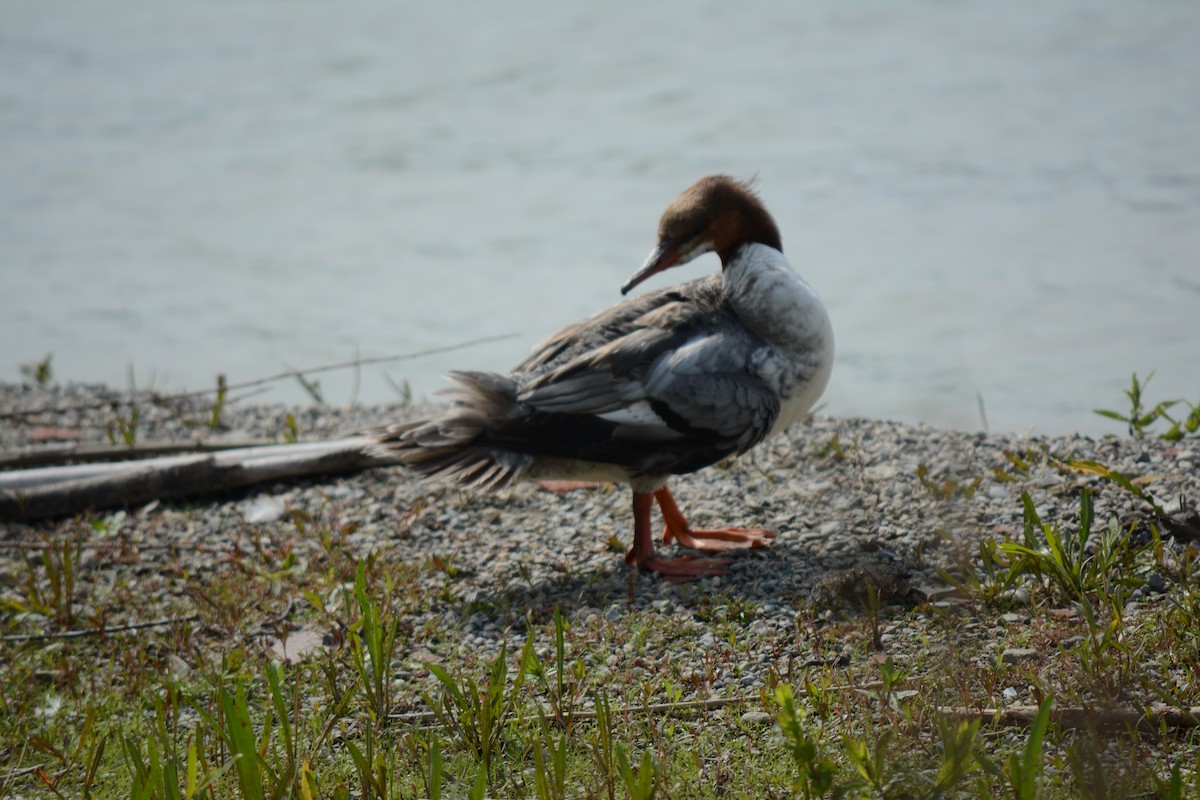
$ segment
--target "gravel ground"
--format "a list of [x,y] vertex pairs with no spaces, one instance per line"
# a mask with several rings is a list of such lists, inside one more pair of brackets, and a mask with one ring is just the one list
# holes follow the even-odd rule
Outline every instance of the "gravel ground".
[[[687,680],[728,631],[739,604],[748,609],[735,662],[714,667],[696,694],[753,691],[782,659],[836,659],[857,644],[805,634],[796,609],[813,604],[861,608],[860,593],[869,575],[883,590],[883,602],[911,608],[920,599],[951,605],[956,601],[935,570],[957,565],[981,537],[1021,531],[1021,491],[1029,492],[1044,521],[1078,522],[1078,489],[1093,487],[1097,520],[1146,518],[1143,501],[1095,476],[1056,469],[1044,456],[1096,460],[1135,479],[1172,515],[1186,516],[1200,500],[1200,442],[965,433],[884,421],[817,417],[737,461],[678,478],[672,484],[681,506],[696,525],[763,526],[779,531],[773,547],[737,557],[727,576],[680,587],[637,573],[620,558],[633,536],[628,490],[622,487],[554,494],[526,484],[491,495],[422,484],[400,469],[380,469],[346,477],[271,486],[232,495],[111,512],[84,552],[92,562],[130,570],[163,596],[163,609],[184,605],[185,580],[154,577],[183,570],[189,582],[219,579],[229,553],[297,538],[297,518],[341,532],[343,545],[361,558],[373,553],[397,564],[438,558],[454,567],[454,598],[431,603],[414,627],[436,618],[450,635],[414,642],[410,669],[418,672],[419,661],[493,652],[507,639],[510,653],[525,640],[526,619],[558,604],[569,610],[577,633],[604,643],[614,622],[648,612],[677,619],[680,639],[656,654],[653,642],[632,652],[627,642],[596,666],[600,675],[637,657],[647,670],[664,669]],[[327,437],[420,414],[415,407],[295,408],[234,402],[224,410],[219,431],[203,426],[210,412],[202,399],[159,402],[138,398],[138,441],[261,437],[282,439],[290,412],[302,439]],[[0,385],[0,449],[54,446],[54,438],[104,444],[118,414],[131,413],[123,393],[99,386]],[[1011,619],[964,618],[959,646],[974,660],[1038,658],[1010,652],[1004,630],[1023,616]],[[884,649],[900,654],[924,647],[912,616],[883,633]],[[0,543],[26,541],[66,523],[34,525],[0,524]],[[278,618],[241,633],[270,647],[280,627]],[[447,579],[428,570],[413,573],[435,598]],[[1018,686],[996,702],[1031,703],[1027,690]],[[17,551],[0,551],[4,574],[15,575]],[[311,539],[297,542],[294,554],[303,561],[318,547]],[[1148,600],[1155,589],[1153,580],[1133,601]],[[1022,472],[1005,453],[1028,460]],[[132,566],[113,555],[133,551]]]

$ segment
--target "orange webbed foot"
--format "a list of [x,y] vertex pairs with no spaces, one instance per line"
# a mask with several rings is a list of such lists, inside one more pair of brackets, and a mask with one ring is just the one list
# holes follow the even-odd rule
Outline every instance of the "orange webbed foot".
[[773,531],[759,528],[727,528],[707,530],[674,530],[671,526],[667,526],[663,535],[664,544],[676,541],[683,546],[703,552],[719,553],[746,548],[761,548],[770,546],[770,539],[776,535]]
[[676,541],[683,546],[704,552],[720,553],[738,549],[767,547],[775,535],[773,531],[760,528],[725,528],[705,530],[696,530],[691,528],[686,518],[680,510],[668,488],[664,486],[655,492],[654,496],[666,524],[663,536],[664,544]]

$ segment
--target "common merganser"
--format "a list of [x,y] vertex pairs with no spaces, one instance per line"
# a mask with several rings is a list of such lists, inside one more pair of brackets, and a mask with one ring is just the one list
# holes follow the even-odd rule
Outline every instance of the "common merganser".
[[404,463],[426,476],[486,489],[505,487],[517,480],[620,481],[632,486],[635,539],[624,560],[676,582],[724,573],[728,559],[687,556],[663,559],[656,554],[651,531],[651,506],[656,501],[666,524],[663,540],[708,553],[768,545],[773,532],[756,528],[692,529],[666,486],[670,476],[697,470],[746,451],[805,417],[825,388],[831,373],[834,346],[830,318],[818,295],[784,258],[778,228],[748,183],[719,174],[698,180],[666,208],[659,223],[658,244],[640,270],[620,289],[623,295],[651,276],[712,251],[721,258],[722,273],[627,299],[550,337],[508,375],[469,371],[449,373],[457,383],[453,404],[434,417],[390,428],[381,441]]

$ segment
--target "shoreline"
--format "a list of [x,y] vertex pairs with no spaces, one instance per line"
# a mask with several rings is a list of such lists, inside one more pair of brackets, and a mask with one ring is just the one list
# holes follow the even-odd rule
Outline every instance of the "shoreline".
[[[671,480],[683,508],[697,523],[768,527],[779,532],[774,547],[736,560],[731,574],[784,560],[795,561],[786,581],[793,590],[813,586],[818,578],[799,562],[836,555],[837,562],[865,547],[928,556],[986,535],[1019,532],[1022,522],[1021,492],[1028,492],[1046,521],[1068,521],[1077,515],[1077,494],[1085,486],[1094,492],[1097,519],[1134,519],[1150,511],[1145,501],[1096,475],[1061,468],[1067,458],[1098,462],[1141,484],[1169,515],[1200,504],[1200,441],[1193,439],[1173,444],[1152,439],[969,433],[887,421],[816,416],[740,458]],[[493,495],[418,482],[401,468],[383,468],[364,473],[240,490],[223,496],[185,501],[191,508],[223,520],[236,519],[254,502],[280,499],[288,506],[317,514],[324,493],[345,498],[348,514],[360,500],[369,530],[380,530],[428,495],[460,495],[462,510],[423,511],[412,544],[432,549],[459,548],[480,574],[512,575],[513,564],[494,543],[441,534],[461,525],[469,529],[482,518],[522,542],[510,548],[548,562],[560,557],[579,567],[620,574],[623,565],[604,549],[609,536],[627,539],[631,534],[626,490],[620,487],[559,496],[525,484]],[[136,442],[179,442],[257,439],[284,442],[293,431],[301,440],[331,438],[427,413],[431,407],[402,405],[346,407],[229,403],[220,412],[221,425],[211,429],[212,405],[204,397],[155,402],[150,394],[137,395]],[[39,409],[72,409],[5,421],[0,430],[0,452],[57,445],[35,439],[73,434],[79,444],[118,444],[133,418],[128,394],[106,386],[71,384],[44,388],[0,383],[0,414]],[[590,536],[562,536],[560,531],[590,531]]]

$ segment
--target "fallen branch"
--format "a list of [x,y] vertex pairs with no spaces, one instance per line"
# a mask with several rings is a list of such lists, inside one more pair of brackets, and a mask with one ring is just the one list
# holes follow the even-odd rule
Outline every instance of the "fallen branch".
[[0,470],[41,467],[66,463],[87,463],[121,461],[188,453],[203,453],[276,444],[273,440],[258,439],[254,440],[235,440],[216,442],[197,440],[186,442],[148,442],[131,446],[113,445],[74,445],[55,447],[40,447],[0,457]]
[[131,462],[84,464],[0,473],[0,520],[25,521],[66,516],[90,509],[139,506],[156,499],[200,496],[285,479],[339,474],[398,463],[395,459],[371,448],[372,438],[360,436],[324,441],[232,449],[215,453],[170,456]]
[[[1135,729],[1144,732],[1153,732],[1164,728],[1192,728],[1200,726],[1200,707],[1178,709],[1162,706],[1155,706],[1143,710],[1122,708],[1053,707],[1050,719],[1062,729],[1093,729],[1099,731],[1113,731]],[[1030,705],[995,709],[975,709],[960,707],[939,707],[936,711],[950,717],[969,720],[978,719],[982,722],[1005,726],[1022,727],[1031,727],[1038,713],[1038,707]]]
[[[756,702],[760,699],[758,695],[734,696],[733,697],[671,703],[659,703],[644,705],[633,705],[610,709],[610,715],[661,714],[671,716],[699,711],[717,709],[732,705],[738,705]],[[388,716],[388,721],[419,725],[431,728],[442,727],[438,724],[439,716],[435,711],[421,712],[393,713]],[[594,720],[597,715],[594,710],[579,710],[568,715],[574,720]]]
[[44,641],[74,639],[79,638],[168,626],[174,624],[195,621],[199,619],[198,613],[187,616],[141,623],[136,623],[114,627],[104,627],[93,629],[86,629],[36,634],[7,635],[0,637],[0,641],[8,643],[23,643]]

